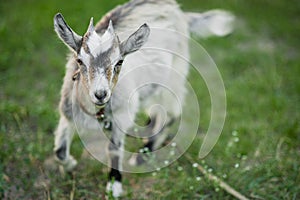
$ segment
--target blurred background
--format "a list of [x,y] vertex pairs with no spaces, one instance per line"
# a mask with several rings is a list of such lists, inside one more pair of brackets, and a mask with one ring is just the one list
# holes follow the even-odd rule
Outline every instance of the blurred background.
[[[236,16],[235,29],[231,35],[221,38],[196,39],[207,51],[216,63],[222,75],[227,95],[227,116],[222,135],[212,152],[203,161],[197,158],[203,135],[199,135],[187,153],[196,162],[246,196],[252,199],[300,199],[300,193],[300,78],[300,1],[260,0],[245,1],[230,0],[226,1],[178,0],[183,10],[201,12],[217,8],[229,10]],[[63,177],[59,175],[57,169],[47,169],[45,162],[52,156],[53,146],[53,134],[59,117],[57,108],[68,50],[58,39],[53,29],[53,16],[58,12],[62,12],[70,25],[77,33],[84,34],[91,16],[96,21],[115,6],[125,2],[124,0],[106,1],[95,0],[83,1],[75,1],[1,0],[0,5],[0,177],[0,199],[101,199],[105,190],[106,168],[98,162],[87,157],[80,158],[77,170],[73,174]],[[232,199],[233,197],[221,188],[218,183],[210,181],[198,171],[188,159],[182,157],[167,168],[149,174],[126,174],[124,180],[125,194],[124,199]],[[205,84],[192,71],[189,78],[197,93],[201,109],[200,131],[206,129],[210,118],[210,100]],[[81,141],[76,137],[71,150],[78,160],[83,153]]]

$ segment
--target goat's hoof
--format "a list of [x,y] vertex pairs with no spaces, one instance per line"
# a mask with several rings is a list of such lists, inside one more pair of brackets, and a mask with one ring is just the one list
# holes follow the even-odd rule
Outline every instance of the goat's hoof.
[[61,164],[63,168],[63,171],[67,172],[71,172],[77,165],[77,163],[76,159],[73,158],[73,156],[69,156],[68,158],[64,160],[61,160],[58,158],[55,159],[60,163],[58,164]]
[[106,187],[106,191],[109,196],[111,195],[115,198],[117,198],[121,196],[123,192],[122,185],[122,183],[118,181],[115,181],[111,182],[111,181],[107,183]]
[[129,165],[134,166],[138,166],[144,164],[146,162],[145,158],[146,160],[146,155],[143,153],[139,153],[137,154],[133,154],[129,160],[129,162],[128,160]]
[[138,154],[133,154],[128,161],[129,165],[133,166],[137,166],[137,158]]
[[70,157],[64,166],[65,171],[69,172],[73,170],[77,165],[77,161],[71,156]]

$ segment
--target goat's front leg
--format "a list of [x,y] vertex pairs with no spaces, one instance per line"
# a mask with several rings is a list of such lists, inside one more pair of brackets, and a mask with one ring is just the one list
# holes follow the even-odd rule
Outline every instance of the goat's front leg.
[[122,195],[123,190],[122,189],[122,177],[121,173],[122,167],[123,152],[124,144],[124,133],[120,130],[114,126],[112,128],[112,136],[109,143],[108,150],[110,162],[110,170],[108,178],[110,180],[108,181],[106,189],[109,194],[111,192],[114,197],[118,197]]
[[63,166],[65,171],[71,171],[77,164],[77,162],[70,153],[70,148],[72,140],[74,133],[72,126],[68,120],[63,116],[61,116],[57,129],[55,133],[55,144],[54,151],[57,159]]

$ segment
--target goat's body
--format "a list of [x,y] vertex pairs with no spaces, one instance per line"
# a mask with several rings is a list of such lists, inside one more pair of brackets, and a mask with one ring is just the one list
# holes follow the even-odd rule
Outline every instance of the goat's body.
[[[176,99],[170,97],[165,88],[160,87],[156,87],[155,82],[158,84],[163,83],[167,86],[174,86],[179,92],[173,91],[177,95],[184,96],[185,86],[183,81],[176,80],[172,80],[172,70],[166,70],[166,67],[172,67],[184,77],[188,72],[188,67],[187,63],[176,63],[176,60],[172,54],[163,50],[169,50],[174,52],[178,52],[182,55],[188,58],[188,48],[187,41],[183,41],[176,37],[176,33],[172,38],[165,29],[177,31],[188,36],[188,29],[186,20],[183,13],[179,8],[175,1],[171,0],[159,1],[146,1],[136,0],[136,7],[132,8],[121,20],[116,22],[116,31],[119,35],[121,41],[128,37],[128,33],[133,29],[146,22],[151,28],[151,33],[144,48],[133,54],[127,56],[119,79],[119,83],[116,87],[112,99],[112,109],[115,114],[114,117],[121,125],[122,129],[126,130],[133,125],[133,119],[128,118],[127,109],[127,100],[131,99],[130,106],[130,113],[133,117],[138,110],[145,110],[150,116],[149,109],[153,104],[160,104],[174,117],[178,116],[180,113]],[[154,84],[139,88],[148,82]],[[154,118],[159,113],[152,113]],[[154,49],[152,48],[160,48],[161,50]],[[122,7],[118,9],[122,10]]]
[[[160,131],[163,124],[179,116],[181,112],[179,104],[184,102],[185,91],[185,78],[189,72],[188,67],[189,51],[188,47],[189,25],[189,20],[179,7],[175,0],[133,0],[128,3],[116,8],[103,17],[95,28],[96,32],[100,35],[104,33],[111,19],[113,23],[115,32],[123,42],[129,36],[131,32],[142,24],[147,23],[151,29],[151,33],[146,44],[138,51],[127,56],[124,61],[119,77],[118,83],[114,89],[109,105],[105,109],[106,114],[112,114],[112,137],[109,149],[111,160],[111,167],[118,169],[111,171],[110,175],[118,182],[121,178],[119,171],[122,167],[122,150],[124,145],[123,140],[125,134],[134,124],[134,118],[137,112],[144,110],[153,118],[156,124],[153,127],[153,135]],[[72,169],[77,163],[69,153],[70,145],[72,138],[75,125],[82,130],[99,130],[99,121],[90,113],[95,113],[95,104],[90,101],[88,92],[80,79],[74,82],[72,78],[74,74],[78,69],[75,56],[71,55],[67,64],[67,69],[61,93],[60,111],[61,117],[56,133],[55,146],[55,151],[58,158],[65,166],[67,170]],[[162,120],[161,111],[150,108],[155,104],[159,104],[165,109],[168,119]],[[113,196],[119,196],[120,185],[112,186]],[[164,87],[160,87],[154,84],[162,85]]]
[[[98,33],[102,34],[108,23],[109,18],[113,20],[115,31],[121,41],[125,40],[135,28],[146,22],[153,29],[149,38],[143,49],[126,57],[119,77],[119,81],[114,90],[109,107],[105,111],[113,114],[112,142],[109,147],[112,162],[111,167],[118,170],[112,170],[110,174],[117,181],[117,185],[111,186],[115,196],[120,196],[120,189],[118,185],[120,180],[120,175],[118,171],[122,169],[122,154],[124,133],[134,125],[134,117],[137,112],[142,109],[148,112],[158,125],[155,131],[159,130],[163,123],[159,112],[149,110],[152,105],[159,103],[168,111],[168,115],[172,117],[177,117],[180,113],[180,109],[176,98],[172,97],[167,90],[152,84],[162,84],[166,86],[173,86],[169,89],[179,97],[182,103],[185,91],[184,78],[188,72],[188,63],[181,61],[171,53],[163,50],[174,52],[188,59],[189,55],[188,50],[188,41],[181,38],[177,38],[178,33],[170,35],[170,32],[163,30],[171,30],[187,36],[189,35],[187,22],[183,12],[179,8],[175,1],[171,0],[155,1],[135,0],[115,9],[104,17],[95,28]],[[89,114],[95,112],[95,105],[89,100],[89,96],[84,88],[82,81],[72,82],[72,76],[78,69],[75,57],[71,55],[67,64],[67,69],[61,94],[60,110],[61,116],[60,122],[56,132],[55,149],[57,156],[65,166],[67,170],[71,170],[77,163],[69,153],[70,145],[75,127],[88,131],[93,130],[99,130],[99,123],[97,119]],[[174,72],[181,74],[182,80],[178,79],[174,80]],[[149,85],[134,91],[148,82]],[[130,118],[127,112],[130,107]],[[127,101],[130,99],[130,106]],[[112,161],[117,159],[117,163]]]
[[[171,0],[155,1],[135,0],[132,4],[136,6],[129,11],[125,10],[127,14],[122,18],[117,18],[114,27],[121,41],[128,37],[131,31],[143,23],[147,22],[151,28],[157,29],[157,31],[152,31],[147,43],[145,44],[144,49],[127,56],[123,65],[119,80],[126,84],[118,84],[114,91],[112,99],[112,111],[117,112],[124,107],[124,100],[132,91],[145,83],[145,80],[163,80],[166,85],[174,86],[178,92],[174,92],[183,98],[185,91],[185,83],[172,79],[172,75],[171,70],[161,70],[159,65],[173,67],[175,71],[185,77],[188,72],[188,63],[175,63],[178,59],[171,53],[162,51],[167,50],[175,52],[187,59],[189,58],[188,45],[188,41],[183,40],[174,34],[170,38],[170,32],[163,30],[171,30],[187,36],[189,35],[187,22],[183,12],[179,8],[175,1]],[[94,105],[85,98],[89,95],[78,93],[83,91],[77,88],[83,87],[78,81],[75,85],[71,78],[78,67],[74,57],[71,56],[69,59],[62,92],[61,110],[63,115],[71,121],[73,116],[72,105],[76,110],[76,115],[82,119],[82,122],[89,121],[81,125],[84,127],[89,127],[93,129],[98,129],[98,122],[79,107],[78,96],[86,108],[92,113],[94,112]],[[146,87],[137,91],[132,98],[131,107],[131,115],[137,112],[141,109],[147,109],[160,99],[160,102],[165,100],[157,97],[160,96],[170,96],[161,94],[163,91],[161,87]],[[95,27],[98,32],[102,32],[101,24],[105,24],[109,17],[114,18],[111,14],[118,13],[128,6],[126,4],[122,7],[116,8],[116,11],[104,16],[102,22]],[[174,99],[166,99],[167,105],[171,108],[167,110],[177,117],[180,112],[172,103]],[[124,128],[130,128],[133,124],[132,120],[121,119],[124,120]],[[134,69],[143,66],[141,71]],[[163,50],[152,50],[154,48],[160,48]],[[151,63],[155,66],[148,67]],[[147,66],[143,67],[146,63]],[[131,75],[127,74],[134,73]]]

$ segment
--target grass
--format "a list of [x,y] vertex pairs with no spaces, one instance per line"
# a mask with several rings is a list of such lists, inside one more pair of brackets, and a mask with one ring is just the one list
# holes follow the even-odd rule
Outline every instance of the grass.
[[[213,38],[198,40],[215,61],[222,75],[226,89],[227,99],[227,118],[221,137],[212,152],[203,160],[198,160],[197,156],[202,136],[198,137],[187,152],[195,161],[249,198],[258,199],[298,199],[300,195],[300,161],[300,113],[300,83],[299,79],[300,69],[299,13],[300,3],[295,0],[287,2],[278,0],[272,1],[227,1],[213,0],[209,2],[195,0],[179,1],[184,9],[191,11],[203,11],[214,8],[230,9],[238,18],[234,34],[224,38]],[[104,194],[106,177],[106,167],[93,160],[86,158],[81,159],[78,169],[71,175],[63,177],[57,175],[57,171],[45,168],[44,162],[52,155],[53,143],[53,132],[58,120],[57,105],[64,72],[65,56],[68,50],[58,40],[53,30],[52,18],[56,12],[63,12],[73,29],[80,33],[84,32],[91,16],[96,20],[116,5],[125,1],[108,1],[104,3],[94,0],[83,3],[79,0],[66,2],[57,1],[13,0],[1,2],[0,7],[0,73],[0,198],[5,199],[81,199],[102,199]],[[168,167],[152,173],[144,174],[125,174],[124,184],[127,191],[124,199],[233,199],[230,195],[221,189],[218,184],[207,180],[184,156]],[[205,85],[193,72],[190,77],[193,86],[199,89],[197,94],[203,114],[200,123],[201,129],[205,130],[209,121],[210,100]],[[80,140],[76,137],[72,149],[76,158],[80,158],[82,151]]]

